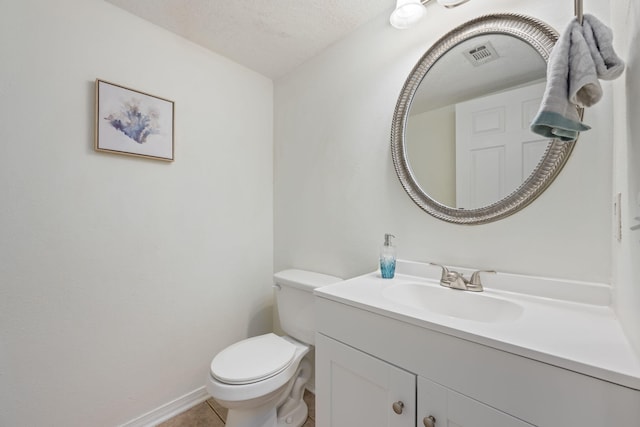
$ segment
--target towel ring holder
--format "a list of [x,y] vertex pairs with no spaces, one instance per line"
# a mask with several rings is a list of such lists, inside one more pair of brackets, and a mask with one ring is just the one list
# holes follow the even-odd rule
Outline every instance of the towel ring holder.
[[[583,7],[583,0],[574,0],[574,11],[575,15],[578,20],[578,21],[582,26],[584,20]],[[584,119],[584,108],[579,108],[578,111],[578,115],[581,121],[582,120]]]
[[575,15],[578,19],[579,22],[582,26],[583,22],[583,0],[574,0],[574,9]]

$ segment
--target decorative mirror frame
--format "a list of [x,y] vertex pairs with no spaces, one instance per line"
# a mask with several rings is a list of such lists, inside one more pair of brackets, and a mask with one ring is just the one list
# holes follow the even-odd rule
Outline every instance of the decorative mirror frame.
[[493,33],[513,36],[529,44],[548,62],[550,53],[558,38],[558,33],[550,26],[534,18],[517,14],[492,14],[476,18],[454,29],[439,39],[421,58],[409,75],[402,89],[395,109],[391,131],[391,149],[394,166],[399,179],[406,192],[417,205],[431,215],[442,220],[458,224],[475,225],[491,222],[507,217],[522,209],[538,197],[554,180],[566,162],[576,142],[563,142],[557,139],[551,140],[543,157],[529,177],[513,192],[501,200],[485,207],[472,209],[455,208],[444,205],[430,197],[420,186],[411,171],[407,157],[404,137],[409,111],[415,94],[424,77],[441,56],[460,43],[476,36]]

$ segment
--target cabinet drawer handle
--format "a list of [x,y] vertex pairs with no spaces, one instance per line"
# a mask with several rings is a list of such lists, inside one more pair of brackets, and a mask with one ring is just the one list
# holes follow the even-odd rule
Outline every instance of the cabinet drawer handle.
[[393,410],[396,414],[402,414],[404,406],[404,403],[401,401],[396,401],[398,402],[394,402],[392,406]]
[[423,419],[423,423],[425,427],[435,427],[436,425],[436,420],[433,416],[429,415]]

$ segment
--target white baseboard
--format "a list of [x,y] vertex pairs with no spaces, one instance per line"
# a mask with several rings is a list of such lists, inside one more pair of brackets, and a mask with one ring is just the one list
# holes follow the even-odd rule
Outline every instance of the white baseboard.
[[193,407],[206,400],[210,397],[207,392],[204,386],[203,386],[147,413],[123,424],[119,427],[153,427]]

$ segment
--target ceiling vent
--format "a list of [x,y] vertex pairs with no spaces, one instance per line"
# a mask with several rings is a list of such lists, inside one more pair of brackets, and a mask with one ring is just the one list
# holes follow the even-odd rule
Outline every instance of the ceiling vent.
[[479,66],[492,61],[498,59],[499,57],[494,47],[488,41],[484,43],[464,52],[465,56],[471,64],[475,66]]

